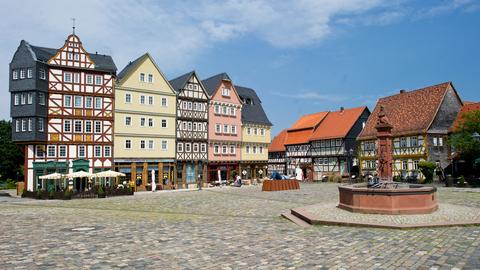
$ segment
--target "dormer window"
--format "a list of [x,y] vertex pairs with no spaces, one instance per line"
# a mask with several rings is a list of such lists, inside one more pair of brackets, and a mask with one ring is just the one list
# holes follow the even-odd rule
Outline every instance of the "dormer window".
[[17,80],[18,78],[18,71],[17,70],[13,70],[12,73],[12,78],[13,80]]
[[230,89],[226,88],[223,88],[222,91],[222,96],[230,97]]
[[26,73],[25,70],[26,69],[21,69],[20,72],[20,79],[25,79],[26,74],[24,73]]
[[47,79],[46,78],[46,74],[45,69],[39,69],[39,78],[43,80]]
[[145,73],[140,73],[140,77],[139,78],[140,82],[145,82]]
[[27,78],[32,78],[33,76],[33,72],[32,68],[28,68],[27,71]]

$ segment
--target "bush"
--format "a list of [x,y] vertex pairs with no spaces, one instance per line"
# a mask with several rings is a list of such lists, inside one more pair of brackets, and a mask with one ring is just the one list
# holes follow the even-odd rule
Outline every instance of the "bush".
[[53,190],[51,190],[48,195],[49,200],[50,199],[54,199],[55,197],[55,191]]
[[467,186],[465,184],[465,178],[462,174],[458,179],[458,183],[457,186],[459,187],[463,187]]
[[334,182],[335,178],[334,175],[329,175],[328,178],[328,182]]
[[70,200],[72,197],[72,192],[67,189],[66,191],[65,189],[64,195],[64,199],[66,200]]
[[42,194],[43,196],[42,191],[43,190],[37,190],[37,191],[36,195],[37,199],[42,199]]
[[334,177],[333,181],[337,183],[341,183],[342,181],[342,177],[339,175],[334,175]]
[[28,190],[24,189],[22,191],[21,197],[23,198],[27,197],[27,191]]
[[402,180],[402,179],[401,175],[397,175],[393,177],[393,181],[397,182],[401,182]]
[[433,180],[434,171],[437,166],[436,163],[427,161],[421,161],[418,166],[420,171],[425,177],[425,183],[431,183]]

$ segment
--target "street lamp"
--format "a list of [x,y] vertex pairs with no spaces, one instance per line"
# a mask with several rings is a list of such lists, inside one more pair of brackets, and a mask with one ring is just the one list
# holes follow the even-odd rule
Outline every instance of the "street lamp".
[[352,160],[353,152],[354,152],[352,148],[351,147],[348,151],[348,158],[347,162],[349,178],[350,183],[352,181],[351,174],[351,170]]

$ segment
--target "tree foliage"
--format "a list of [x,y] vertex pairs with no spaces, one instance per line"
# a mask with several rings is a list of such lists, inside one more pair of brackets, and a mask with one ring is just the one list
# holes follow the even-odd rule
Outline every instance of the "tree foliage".
[[425,177],[425,182],[428,183],[432,182],[435,169],[437,167],[436,163],[427,161],[420,161],[418,165],[419,169],[421,172]]
[[21,169],[24,161],[23,154],[20,147],[13,143],[11,138],[12,130],[12,125],[10,121],[1,120],[0,123],[0,180],[13,179],[17,179],[17,172],[21,177],[23,174],[23,170]]
[[480,141],[474,139],[472,135],[476,132],[480,134],[480,110],[474,110],[463,114],[460,125],[456,129],[454,133],[450,137],[450,144],[457,153],[463,158],[469,160],[476,158],[480,156]]

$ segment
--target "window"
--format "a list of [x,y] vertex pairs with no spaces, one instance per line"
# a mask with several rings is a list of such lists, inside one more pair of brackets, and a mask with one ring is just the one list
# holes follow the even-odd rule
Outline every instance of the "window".
[[20,128],[21,124],[20,125],[20,120],[15,120],[15,128],[16,132],[20,132]]
[[74,73],[74,83],[80,83],[80,74],[78,73]]
[[199,147],[198,143],[194,143],[193,146],[193,152],[198,152],[199,151]]
[[95,84],[98,85],[102,85],[103,80],[102,76],[97,76],[99,75],[95,76]]
[[28,68],[27,71],[27,78],[32,78],[33,76],[33,72],[32,68]]
[[193,124],[193,131],[197,131],[197,124],[195,121]]
[[252,149],[253,154],[256,154],[257,152],[257,147],[255,146],[253,146]]
[[140,147],[141,149],[145,149],[145,140],[140,140]]
[[14,94],[14,105],[20,105],[20,96],[22,95],[18,94]]
[[18,78],[18,71],[17,70],[13,70],[12,73],[12,78],[13,80],[17,80]]
[[79,54],[78,53],[74,53],[74,59],[78,61],[79,59]]
[[235,154],[235,145],[230,145],[230,154]]
[[55,157],[56,155],[56,147],[53,145],[49,145],[47,148],[47,157]]
[[84,145],[80,145],[79,147],[78,145],[78,157],[86,157],[86,153],[85,149],[86,149]]
[[154,141],[153,140],[149,140],[148,143],[148,148],[150,149],[154,149]]
[[220,150],[219,152],[219,145],[214,145],[214,152],[215,154],[219,154]]
[[251,133],[251,129],[249,126],[247,129],[247,134],[250,135]]
[[46,74],[45,70],[41,68],[40,70],[39,68],[39,78],[43,80],[46,80]]
[[182,122],[182,130],[187,130],[187,122]]
[[250,152],[250,146],[247,145],[246,148],[246,153],[249,154]]
[[206,152],[206,145],[207,144],[203,143],[201,145],[201,152]]
[[64,120],[64,129],[63,127],[64,131],[65,132],[71,132],[71,120]]
[[263,148],[261,145],[259,148],[259,153],[262,154],[263,152]]
[[438,146],[437,137],[433,137],[433,146]]
[[102,151],[101,146],[95,146],[94,151],[94,156],[97,157],[101,157]]
[[148,99],[148,103],[149,105],[153,105],[154,103],[154,97],[153,96],[149,96]]
[[89,97],[85,97],[85,107],[88,108],[92,108],[93,106],[93,97],[87,96]]
[[27,121],[24,119],[20,120],[22,121],[22,132],[25,132],[27,129]]
[[21,105],[25,105],[26,103],[26,95],[27,94],[23,93],[21,95]]
[[153,119],[152,118],[148,118],[148,125],[149,127],[153,127],[154,126]]
[[223,132],[224,134],[228,134],[229,132],[229,126],[225,124],[223,128]]
[[72,74],[69,72],[65,72],[64,75],[64,82],[71,82],[72,80],[72,76],[71,78]]
[[193,105],[193,110],[196,111],[198,106],[197,102],[194,102]]
[[183,143],[178,143],[177,146],[177,151],[179,152],[183,152]]
[[262,127],[260,130],[260,135],[263,136],[265,135],[265,131]]
[[226,88],[223,88],[222,91],[222,96],[226,96],[229,97],[230,95],[230,89]]
[[92,131],[92,121],[85,121],[85,132],[87,133],[91,133]]
[[401,137],[403,138],[400,138],[400,147],[407,147],[407,141],[405,137]]
[[71,107],[72,105],[72,96],[66,95],[64,97],[64,107]]
[[73,58],[73,53],[68,53],[68,60],[72,60]]
[[107,157],[111,157],[111,146],[104,146],[104,156]]
[[235,108],[234,107],[230,107],[230,115],[235,116],[236,112]]
[[166,119],[162,119],[161,122],[161,127],[163,128],[167,128],[167,120]]
[[408,161],[407,160],[403,160],[402,163],[402,169],[404,170],[408,170]]
[[33,94],[31,93],[27,93],[27,104],[32,104],[33,102]]
[[21,69],[20,72],[20,79],[25,79],[25,78],[26,73],[25,75],[25,69]]
[[148,74],[148,81],[149,83],[153,83],[153,74]]
[[145,120],[147,120],[143,117],[141,118],[140,119],[140,126],[144,127],[145,125]]
[[232,125],[231,128],[231,133],[233,134],[237,134],[236,126]]
[[215,127],[215,132],[217,133],[221,133],[221,128],[220,124],[216,124]]
[[415,135],[413,138],[412,136],[410,140],[411,146],[412,147],[417,147],[418,145],[418,139]]
[[86,83],[89,84],[93,84],[93,75],[87,75],[86,78]]
[[38,121],[38,131],[43,132],[44,130],[44,120],[43,118],[39,118]]
[[38,93],[39,104],[41,105],[45,105],[45,94],[43,93]]
[[186,101],[182,101],[182,107],[185,111],[187,107],[187,102]]
[[188,130],[191,131],[192,129],[192,122],[188,122]]
[[222,106],[222,111],[223,115],[227,115],[227,107],[226,106]]
[[145,73],[140,73],[140,74],[139,78],[140,82],[145,82]]
[[222,154],[227,154],[228,148],[227,150],[227,145],[222,145]]
[[255,128],[254,128],[253,132],[254,130],[254,135],[258,135],[258,130],[259,129]]
[[140,104],[145,104],[145,97],[146,96],[142,95],[140,97]]
[[167,141],[166,140],[162,140],[161,143],[161,149],[163,150],[167,150]]
[[81,96],[74,96],[74,106],[75,108],[79,108],[83,107],[83,97]]
[[131,126],[131,117],[130,116],[126,116],[125,119],[125,125],[127,126]]
[[82,121],[78,120],[75,120],[74,125],[74,131],[80,133],[82,132]]
[[220,106],[219,105],[215,105],[214,108],[214,112],[217,114],[221,113],[220,112]]
[[126,141],[125,139],[125,149],[131,149],[131,140],[127,139]]
[[62,145],[64,146],[59,146],[59,157],[66,157],[66,146]]
[[32,130],[32,119],[28,119],[28,131],[31,132]]
[[102,98],[100,97],[95,97],[95,109],[101,109],[102,107]]
[[39,157],[44,157],[45,154],[44,147],[43,145],[37,145],[36,148],[36,156]]
[[95,121],[95,133],[100,133],[102,132],[102,128],[101,121]]
[[185,143],[185,152],[191,152],[191,143]]
[[161,106],[163,107],[167,107],[167,98],[163,97],[161,99]]
[[187,105],[188,109],[188,110],[192,110],[192,102],[189,102],[187,103],[188,107]]
[[130,93],[126,93],[125,96],[125,103],[131,103],[131,99],[132,97]]

